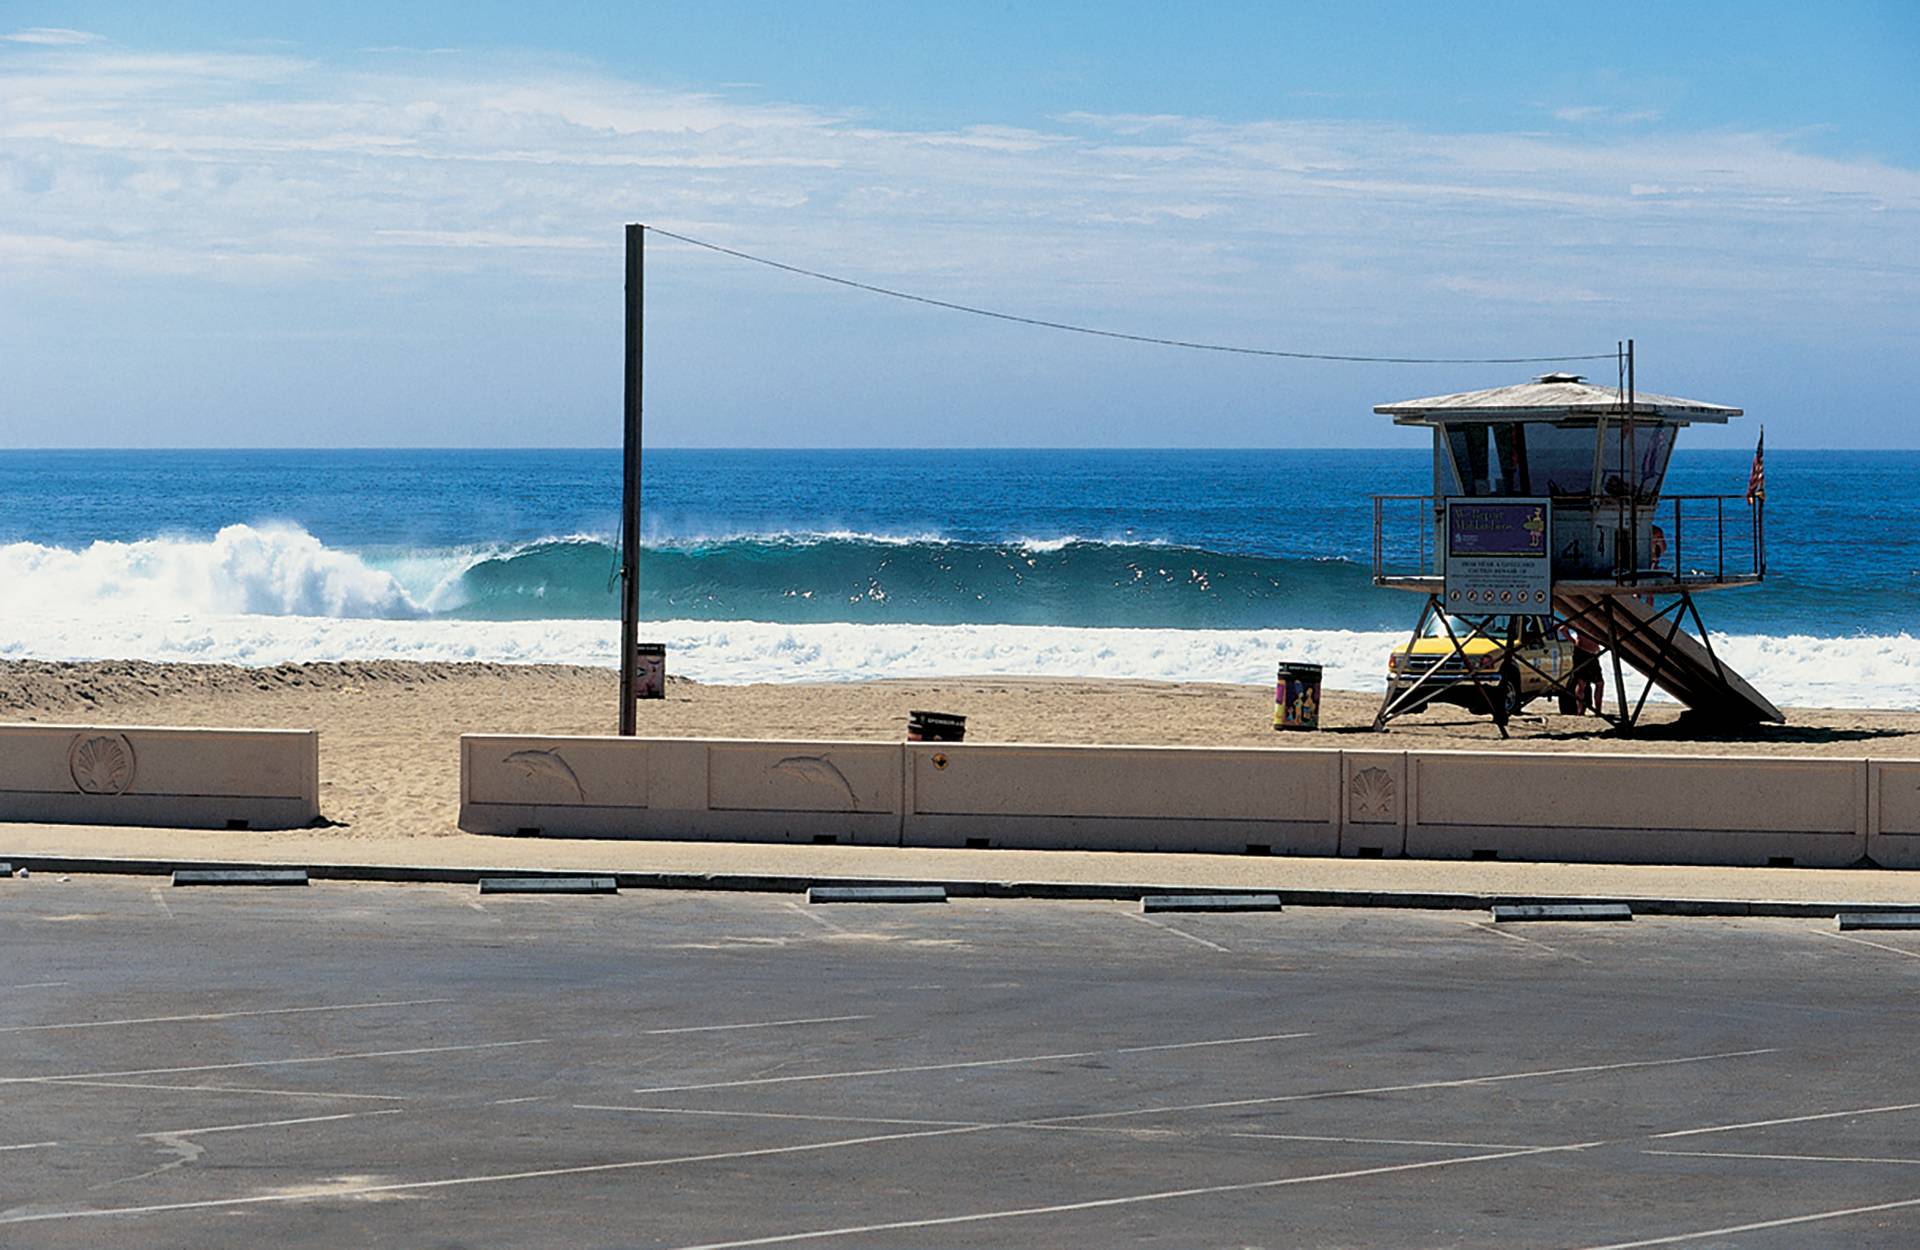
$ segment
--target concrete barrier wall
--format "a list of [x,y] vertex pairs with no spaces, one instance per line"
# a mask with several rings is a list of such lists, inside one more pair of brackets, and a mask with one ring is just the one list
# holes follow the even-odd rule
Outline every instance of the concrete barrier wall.
[[1882,867],[1920,868],[1920,761],[1885,761],[1869,764],[1869,823],[1868,856]]
[[898,845],[901,827],[903,754],[899,745],[873,743],[484,735],[462,736],[460,827],[471,832],[575,836],[754,841],[827,841],[871,845]]
[[872,845],[970,846],[1374,856],[1475,857],[1572,861],[1843,866],[1863,861],[1920,868],[1920,762],[1811,758],[1493,753],[663,739],[468,735],[462,739],[462,827],[472,832],[732,840],[832,841]]
[[1339,751],[1228,748],[915,744],[906,747],[908,781],[903,837],[912,846],[967,846],[1332,855],[1339,846]]
[[1405,852],[1415,857],[1489,857],[1569,861],[1842,866],[1858,863],[1867,855],[1867,761],[1842,759],[1620,755],[1518,755],[1462,752],[1410,752],[1407,759],[1411,793]]
[[307,825],[319,815],[318,733],[310,730],[167,728],[160,727],[0,724],[0,821],[72,823],[191,828],[292,828]]
[[1406,854],[1407,813],[1409,809],[1407,752],[1369,751],[1341,751],[1341,799],[1343,806],[1339,853],[1345,856],[1390,857]]

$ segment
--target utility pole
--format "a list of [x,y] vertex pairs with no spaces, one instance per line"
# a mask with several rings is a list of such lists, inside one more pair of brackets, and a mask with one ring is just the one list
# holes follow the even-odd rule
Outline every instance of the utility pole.
[[632,736],[636,734],[637,656],[639,617],[638,567],[642,473],[642,412],[645,225],[626,225],[624,417],[624,453],[620,579],[621,610],[619,735]]

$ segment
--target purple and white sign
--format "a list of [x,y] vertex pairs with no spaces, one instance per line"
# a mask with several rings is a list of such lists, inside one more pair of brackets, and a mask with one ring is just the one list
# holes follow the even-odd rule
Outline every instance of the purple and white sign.
[[1543,498],[1516,498],[1502,499],[1450,498],[1446,501],[1445,602],[1449,611],[1541,616],[1551,611],[1551,502]]
[[1500,500],[1496,501],[1453,499],[1448,501],[1448,555],[1472,555],[1536,557],[1546,551],[1548,504],[1546,500]]

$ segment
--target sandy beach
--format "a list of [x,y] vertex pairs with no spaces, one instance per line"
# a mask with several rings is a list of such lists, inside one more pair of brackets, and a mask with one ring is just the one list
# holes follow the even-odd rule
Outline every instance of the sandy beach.
[[[707,685],[671,679],[667,699],[640,705],[640,732],[660,736],[901,740],[910,709],[953,711],[967,716],[969,742],[1115,743],[1283,747],[1354,745],[1537,752],[1638,752],[1920,757],[1920,712],[1790,709],[1788,725],[1762,727],[1740,737],[1694,733],[1671,705],[1651,704],[1637,735],[1617,736],[1596,720],[1540,713],[1541,703],[1514,721],[1504,742],[1488,720],[1446,707],[1396,721],[1384,736],[1368,733],[1378,695],[1327,691],[1319,733],[1275,733],[1270,687],[983,677],[824,684]],[[458,798],[457,737],[463,732],[611,733],[617,704],[615,673],[595,668],[383,661],[248,667],[130,662],[69,663],[0,662],[0,720],[313,728],[322,732],[322,811],[341,840],[454,835]]]

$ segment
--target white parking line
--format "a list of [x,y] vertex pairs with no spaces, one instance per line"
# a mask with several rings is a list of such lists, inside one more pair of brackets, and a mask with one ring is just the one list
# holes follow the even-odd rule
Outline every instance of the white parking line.
[[1496,926],[1489,922],[1474,920],[1463,922],[1470,928],[1478,929],[1496,936],[1539,949],[1551,955],[1591,965],[1592,960],[1559,949],[1537,939],[1527,937]]
[[1543,1149],[1543,1147],[1512,1144],[1429,1140],[1421,1139],[1399,1139],[1271,1133],[1239,1132],[1228,1135],[1237,1138],[1244,1138],[1337,1144],[1380,1145],[1479,1150],[1514,1150]]
[[396,1008],[454,1002],[452,998],[427,998],[423,999],[383,1002],[370,1002],[272,1009],[241,1010],[225,1012],[19,1026],[0,1027],[0,1034],[81,1029],[165,1023],[220,1021],[245,1017],[268,1016]]
[[1852,943],[1912,958],[1920,958],[1920,952],[1892,946],[1864,939],[1851,935],[1816,929],[1811,931],[1821,936]]
[[789,900],[782,900],[782,905],[821,927],[838,934],[847,935],[849,931],[820,913],[807,907]]
[[1920,1158],[1904,1158],[1861,1156],[1840,1156],[1738,1152],[1642,1150],[1643,1154],[1668,1157],[1684,1157],[1726,1159],[1749,1159],[1773,1161],[1920,1165]]
[[1008,1058],[842,1071],[634,1089],[637,1094],[654,1094],[859,1078],[889,1075],[967,1069],[1086,1058],[1101,1056],[1247,1044],[1300,1039],[1314,1035],[1306,1032],[1281,1034],[1057,1053]]
[[755,1111],[724,1110],[590,1104],[575,1104],[573,1109],[598,1111],[705,1117],[764,1119],[898,1126],[949,1127],[992,1127],[989,1123],[977,1121],[943,1120]]
[[27,983],[4,987],[8,991],[27,989],[62,987],[73,984],[68,981],[46,981],[42,982]]
[[5,1152],[55,1147],[60,1143],[52,1141],[46,1141],[0,1146],[0,1152]]
[[1134,1116],[1281,1104],[1326,1099],[1495,1084],[1513,1081],[1690,1064],[1775,1053],[1779,1047],[1653,1060],[1632,1061],[1510,1073],[1449,1080],[1410,1083],[1162,1106],[1122,1111],[1083,1113],[1069,1116],[1049,1117],[1047,1123],[1061,1123]]
[[505,1048],[544,1044],[551,1040],[542,1038],[490,1043],[464,1044],[280,1059],[130,1070],[91,1072],[57,1075],[0,1077],[0,1084],[48,1083],[128,1076],[157,1075],[327,1063],[367,1059],[399,1057]]
[[868,1020],[874,1017],[869,1014],[790,1019],[744,1023],[654,1029],[641,1031],[641,1035],[648,1036],[741,1030],[750,1030]]
[[395,1108],[369,1112],[338,1114],[284,1119],[146,1133],[138,1134],[142,1138],[175,1138],[267,1128],[302,1125],[398,1114],[402,1114],[402,1109]]
[[1167,1138],[1194,1139],[1231,1135],[1201,1130],[1133,1127],[1117,1127],[1053,1123],[1044,1121],[1027,1121],[1012,1127],[1026,1130],[1089,1134],[1109,1134],[1133,1139],[1154,1138]]
[[359,1185],[317,1186],[306,1190],[223,1199],[216,1199],[116,1208],[97,1208],[0,1216],[0,1225],[102,1217],[120,1217],[394,1193],[424,1191],[569,1176],[813,1152],[894,1141],[980,1132],[996,1125],[943,1128],[841,1139],[796,1145],[593,1164],[515,1172],[483,1174],[422,1181]]
[[[1450,1080],[1363,1087],[1186,1104],[1176,1104],[1038,1118],[1011,1123],[1004,1127],[1051,1128],[1082,1124],[1087,1121],[1281,1104],[1326,1099],[1497,1084],[1513,1081],[1683,1065],[1777,1053],[1777,1047],[1741,1051],[1499,1074]],[[816,1079],[806,1076],[723,1083],[719,1086],[675,1087],[678,1089],[698,1089]],[[1270,1040],[1266,1039],[1229,1039],[1225,1042],[1177,1044],[1173,1047],[1230,1043],[1239,1040]],[[1035,1059],[1004,1061],[979,1061],[975,1063],[1030,1062]],[[677,1092],[670,1089],[634,1091],[640,1093]],[[879,1070],[883,1072],[928,1070],[912,1068]],[[932,1065],[934,1069],[971,1065]],[[1082,1055],[1038,1057],[1042,1058],[1086,1057]],[[1163,1047],[1130,1048],[1134,1050],[1168,1049]],[[1280,1038],[1311,1035],[1275,1035]],[[1085,1052],[1090,1055],[1116,1052]],[[663,1111],[676,1109],[646,1108]]]
[[1508,1143],[1496,1143],[1326,1136],[1295,1134],[1242,1132],[1226,1133],[1165,1129],[1133,1129],[1053,1123],[1041,1120],[994,1125],[978,1121],[816,1114],[783,1112],[589,1104],[575,1104],[575,1109],[646,1114],[929,1127],[995,1127],[1004,1129],[1192,1138],[1201,1137],[1223,1137],[1345,1144],[1413,1146],[1470,1150],[1520,1150],[1541,1148]]
[[1641,1248],[1770,1229],[1911,1207],[1920,1205],[1920,1198],[1910,1199],[1717,1228],[1583,1248],[1583,1250],[1637,1250]]
[[1120,911],[1120,915],[1141,922],[1220,953],[1233,953],[1229,948],[1138,912]]
[[[807,1153],[897,1141],[969,1134],[1019,1126],[1017,1123],[950,1126],[795,1145],[416,1181],[365,1185],[320,1186],[293,1192],[115,1208],[94,1208],[0,1216],[0,1225],[106,1217],[121,1217],[432,1190],[772,1156]],[[1600,1143],[1531,1148],[1451,1159],[1375,1167],[1247,1183],[1158,1192],[1038,1208],[1026,1208],[834,1230],[806,1232],[724,1244],[728,1246],[749,1246],[874,1231],[890,1231],[1141,1203],[1181,1197],[1245,1191],[1586,1149]]]
[[1185,1198],[1249,1192],[1298,1185],[1455,1166],[1544,1154],[1588,1149],[1600,1143],[1578,1143],[1395,1165],[1390,1165],[1256,1181],[1150,1192],[1068,1203],[967,1213],[957,1215],[797,1232],[681,1247],[677,1250],[740,1250],[744,1248],[883,1232],[893,1232],[1120,1207]]
[[[1518,1080],[1679,1065],[1773,1053],[1774,1047],[1753,1050],[1532,1071],[1444,1081],[1040,1118],[1000,1123],[940,1123],[907,1131],[775,1147],[373,1185],[339,1184],[273,1194],[116,1208],[97,1208],[0,1216],[0,1225],[102,1217],[121,1217],[450,1188],[814,1152],[881,1143],[972,1134],[996,1130],[1037,1128],[1089,1120],[1421,1089],[1450,1088]],[[1591,1149],[1607,1143],[1596,1141],[1553,1146],[1519,1147],[1453,1158],[1353,1169],[1252,1182],[1151,1192],[1075,1202],[825,1230],[812,1230],[687,1248],[683,1250],[717,1250],[1053,1214],[1388,1174]],[[1605,1248],[1616,1250],[1832,1218],[1920,1204],[1917,1200],[1817,1214]],[[1081,1053],[1087,1056],[1290,1039],[1311,1034],[1282,1035],[1168,1044]],[[1433,1143],[1468,1148],[1465,1143]],[[656,1109],[681,1114],[685,1109]]]
[[845,1115],[651,1106],[576,1104],[574,1109],[664,1115],[864,1124],[891,1126],[959,1127],[997,1128],[1012,1131],[1042,1131],[1139,1137],[1169,1137],[1190,1138],[1233,1135],[1185,1130],[1068,1125],[1031,1121],[998,1124],[979,1121]]
[[1920,1103],[1908,1103],[1830,1112],[1673,1131],[1651,1135],[1651,1139],[1659,1140],[1789,1124],[1920,1109]]
[[48,1084],[61,1087],[106,1088],[128,1090],[146,1090],[166,1092],[204,1092],[230,1094],[269,1095],[287,1097],[387,1101],[409,1101],[409,1097],[365,1093],[206,1085],[185,1085],[91,1080],[67,1078]]

